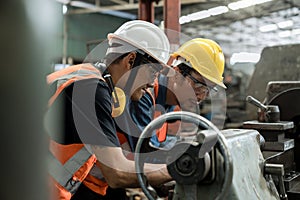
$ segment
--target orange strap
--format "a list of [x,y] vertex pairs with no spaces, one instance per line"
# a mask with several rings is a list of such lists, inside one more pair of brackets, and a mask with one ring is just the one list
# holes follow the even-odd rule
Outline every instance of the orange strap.
[[[92,65],[88,63],[83,63],[85,64],[81,64],[68,67],[58,71],[54,72],[47,76],[47,84],[51,84],[60,79],[66,78],[64,79],[66,79],[62,84],[58,85],[57,89],[54,95],[50,98],[48,102],[48,106],[51,106],[55,100],[64,89],[76,81],[87,79],[95,78],[100,79],[104,81],[104,80],[99,70],[98,70]],[[68,76],[68,75],[72,77],[66,77]],[[73,76],[70,75],[73,73]],[[73,72],[78,72],[76,73]]]
[[127,139],[124,134],[123,134],[119,132],[117,132],[117,136],[119,141],[121,145],[127,142],[128,142]]
[[[168,127],[168,123],[164,123],[161,128],[156,131],[156,134],[159,142],[164,142],[166,139]],[[161,114],[161,112],[159,111],[155,111],[154,115],[154,119],[160,116]]]
[[85,70],[92,71],[92,72],[100,74],[100,72],[92,65],[88,63],[84,63],[82,64],[74,65],[52,73],[47,76],[47,82],[48,84],[52,84],[58,77],[61,77],[65,75],[70,74],[77,71],[81,70]]
[[83,179],[83,184],[95,192],[99,194],[104,196],[105,194],[106,196],[106,191],[108,187],[108,184],[89,174],[88,174],[84,180]]
[[155,100],[158,95],[159,89],[159,85],[157,77],[154,82],[154,98],[152,94],[151,94],[154,100],[154,106],[155,104]]
[[[156,131],[156,134],[159,142],[164,142],[166,139],[167,134],[177,135],[175,134],[178,132],[180,125],[180,121],[177,121],[173,123],[164,123],[161,128]],[[155,111],[154,118],[156,118],[161,115],[161,112],[159,111]],[[177,105],[174,109],[173,111],[179,111],[181,110],[179,106]]]
[[[178,120],[172,123],[170,123],[169,122],[168,127],[167,131],[169,135],[176,135],[178,133],[181,123],[182,122]],[[173,111],[175,112],[178,111],[181,111],[181,109],[178,105],[176,106],[175,107]]]
[[99,78],[98,76],[94,75],[85,75],[87,76],[74,77],[68,80],[64,83],[58,87],[54,95],[50,98],[48,102],[48,106],[51,106],[55,100],[59,95],[65,88],[73,83],[73,82],[86,79],[93,78]]

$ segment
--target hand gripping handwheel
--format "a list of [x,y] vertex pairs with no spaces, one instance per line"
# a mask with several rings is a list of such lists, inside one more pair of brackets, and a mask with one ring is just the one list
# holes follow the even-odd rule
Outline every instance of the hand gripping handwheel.
[[[165,161],[168,165],[168,170],[170,174],[175,181],[184,184],[190,185],[195,184],[204,179],[210,165],[210,158],[208,154],[215,145],[218,149],[224,158],[224,173],[225,175],[222,188],[216,199],[217,199],[224,195],[229,189],[232,179],[232,170],[233,170],[230,152],[228,150],[226,140],[217,127],[208,120],[201,116],[190,112],[181,111],[177,112],[171,112],[160,116],[147,125],[140,136],[136,147],[135,156],[135,166],[139,183],[140,183],[142,189],[148,199],[155,200],[153,193],[147,186],[147,182],[146,177],[143,172],[144,164],[147,159],[152,156],[157,157],[160,161],[164,157]],[[180,120],[181,122],[190,123],[198,126],[200,131],[192,137],[184,138],[178,137],[179,139],[171,149],[159,149],[155,152],[141,154],[141,148],[145,139],[151,137],[154,131],[162,126],[166,122]],[[176,134],[180,136],[180,133]]]

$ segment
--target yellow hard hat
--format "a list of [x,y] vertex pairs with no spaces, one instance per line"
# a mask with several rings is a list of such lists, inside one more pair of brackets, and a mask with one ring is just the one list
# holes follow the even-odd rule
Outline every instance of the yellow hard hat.
[[171,55],[176,58],[179,56],[185,59],[186,62],[190,63],[191,67],[199,73],[205,78],[214,83],[224,88],[226,88],[223,82],[223,77],[222,75],[224,71],[224,64],[225,62],[224,55],[220,46],[215,42],[209,39],[197,38],[190,40],[182,45],[177,51]]

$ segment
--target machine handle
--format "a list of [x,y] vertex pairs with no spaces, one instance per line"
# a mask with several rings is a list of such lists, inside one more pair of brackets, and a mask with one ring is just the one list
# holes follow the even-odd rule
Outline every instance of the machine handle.
[[267,106],[266,106],[259,101],[253,97],[251,96],[247,96],[246,99],[246,101],[262,109],[262,110],[267,111]]

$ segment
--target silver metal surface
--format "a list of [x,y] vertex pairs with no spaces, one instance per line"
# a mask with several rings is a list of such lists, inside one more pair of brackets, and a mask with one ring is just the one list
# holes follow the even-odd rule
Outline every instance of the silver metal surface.
[[288,81],[271,81],[267,84],[266,93],[266,100],[267,104],[272,104],[270,103],[271,99],[272,99],[279,94],[292,88],[300,88],[300,81],[290,81],[286,80]]
[[282,200],[286,200],[287,198],[287,196],[285,188],[283,179],[284,173],[284,166],[281,164],[267,164],[269,163],[265,164],[265,173],[274,175],[278,177],[279,191],[280,199]]
[[260,108],[261,108],[261,109],[266,111],[267,110],[267,106],[266,106],[259,101],[253,97],[251,96],[247,96],[246,99],[246,101]]
[[266,130],[281,131],[291,129],[294,127],[294,123],[290,121],[281,121],[276,123],[258,122],[257,120],[253,120],[251,121],[247,121],[243,123],[243,128],[248,129]]
[[290,149],[294,148],[295,144],[294,146],[294,139],[282,139],[281,141],[273,142],[269,141],[265,142],[265,146],[264,144],[263,150],[276,151],[286,151]]
[[[263,175],[264,165],[264,159],[260,150],[259,134],[256,130],[230,129],[221,131],[224,136],[225,136],[228,149],[232,157],[233,172],[232,183],[231,181],[229,192],[226,194],[218,197],[223,182],[224,172],[223,164],[224,160],[220,154],[216,154],[216,177],[214,181],[208,184],[202,183],[198,184],[197,189],[197,199],[214,200],[214,199],[247,200],[255,200],[259,199],[264,200],[268,200],[279,199],[279,196],[271,179],[266,180]],[[176,200],[182,199],[187,200],[186,196],[184,196],[185,189],[184,186],[177,185],[176,192],[177,190]]]

